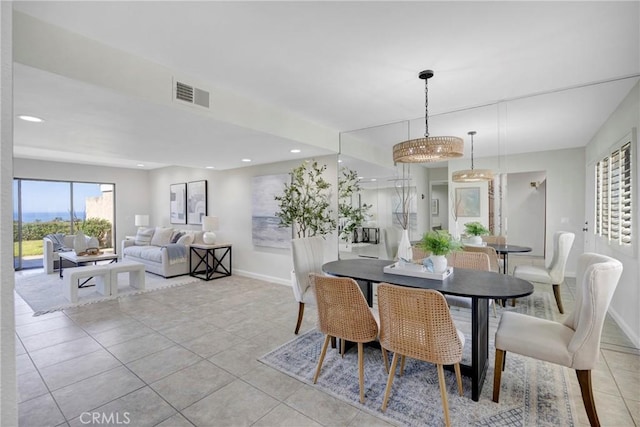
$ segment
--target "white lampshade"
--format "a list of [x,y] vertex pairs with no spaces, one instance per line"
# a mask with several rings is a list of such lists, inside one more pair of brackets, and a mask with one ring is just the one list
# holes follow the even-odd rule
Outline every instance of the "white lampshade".
[[149,224],[149,215],[140,215],[136,214],[135,217],[135,226],[139,227],[148,226]]
[[214,216],[204,216],[202,220],[203,238],[204,243],[209,244],[215,244],[216,238],[216,234],[213,232],[218,229],[219,224],[218,217]]

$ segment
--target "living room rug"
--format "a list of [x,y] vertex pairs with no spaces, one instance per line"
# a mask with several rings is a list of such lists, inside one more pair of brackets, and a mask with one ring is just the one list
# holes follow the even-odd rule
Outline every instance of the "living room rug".
[[[356,345],[348,350],[343,358],[334,350],[328,351],[317,384],[313,385],[313,379],[324,336],[317,330],[313,329],[263,356],[261,362],[396,425],[409,426],[444,425],[444,420],[436,367],[427,363],[407,358],[404,375],[399,377],[399,369],[394,379],[386,413],[380,411],[387,379],[380,349],[365,345],[365,404],[359,403],[359,393]],[[519,299],[516,307],[499,308],[497,318],[490,314],[490,331],[489,365],[479,402],[471,401],[470,378],[463,376],[464,395],[459,397],[454,372],[445,370],[449,408],[452,426],[572,426],[576,424],[568,391],[567,371],[562,367],[511,353],[507,354],[506,368],[502,376],[502,385],[499,404],[492,401],[494,362],[495,353],[494,338],[501,310],[511,310],[550,319],[555,318],[549,293],[536,293],[531,296]],[[452,307],[452,314],[457,327],[464,332],[467,339],[465,344],[463,362],[470,365],[470,310]]]
[[[57,273],[52,274],[40,273],[27,273],[15,276],[15,290],[33,310],[35,316],[79,306],[141,293],[149,292],[170,287],[179,286],[200,281],[200,279],[187,275],[166,279],[161,276],[145,272],[145,291],[129,286],[128,279],[128,274],[119,274],[118,296],[105,296],[97,292],[95,286],[80,288],[78,294],[78,303],[70,303],[61,292],[62,280]],[[95,283],[93,278],[88,284]]]

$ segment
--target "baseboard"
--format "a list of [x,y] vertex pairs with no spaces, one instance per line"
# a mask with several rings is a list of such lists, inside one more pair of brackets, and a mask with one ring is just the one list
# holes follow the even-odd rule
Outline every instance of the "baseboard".
[[640,338],[634,331],[610,305],[608,312],[621,330],[627,336],[634,346],[636,348],[640,349]]
[[233,274],[236,274],[240,276],[261,280],[268,282],[274,283],[290,287],[292,286],[290,278],[289,280],[271,276],[261,274],[257,274],[253,272],[247,271],[245,270],[233,269]]

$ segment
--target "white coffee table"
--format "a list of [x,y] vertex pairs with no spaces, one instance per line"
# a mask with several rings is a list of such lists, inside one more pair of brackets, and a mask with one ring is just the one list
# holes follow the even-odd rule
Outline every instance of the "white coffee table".
[[[91,255],[79,256],[73,251],[66,252],[61,252],[58,254],[60,258],[59,265],[59,274],[60,278],[63,278],[63,259],[72,263],[77,267],[91,263],[95,264],[99,261],[104,261],[117,262],[118,258],[118,255],[113,253],[106,253],[98,255]],[[82,283],[79,287],[83,287]]]

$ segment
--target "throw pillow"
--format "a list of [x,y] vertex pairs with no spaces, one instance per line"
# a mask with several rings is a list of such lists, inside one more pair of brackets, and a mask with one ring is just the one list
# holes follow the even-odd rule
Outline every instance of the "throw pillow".
[[189,245],[193,243],[193,235],[188,233],[180,237],[176,243],[178,244],[185,245]]
[[87,239],[86,237],[81,230],[78,230],[74,239],[74,250],[78,255],[83,254],[86,252],[87,248]]
[[135,239],[135,245],[140,246],[148,246],[150,243],[155,230],[154,228],[144,228],[142,227],[138,229]]
[[150,245],[155,246],[165,246],[171,242],[171,236],[173,232],[173,228],[156,227],[150,242]]
[[182,232],[175,232],[172,237],[171,242],[172,243],[177,243],[180,238],[186,233]]

